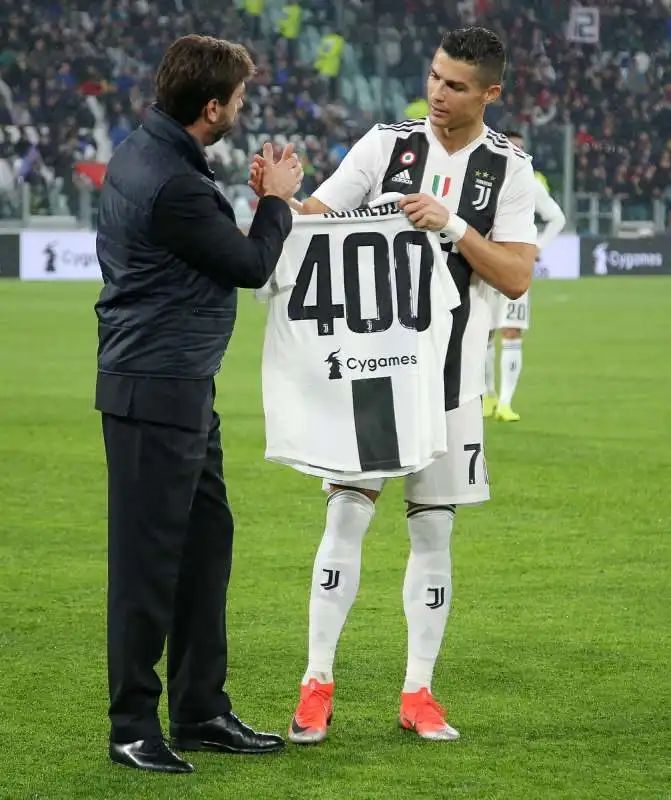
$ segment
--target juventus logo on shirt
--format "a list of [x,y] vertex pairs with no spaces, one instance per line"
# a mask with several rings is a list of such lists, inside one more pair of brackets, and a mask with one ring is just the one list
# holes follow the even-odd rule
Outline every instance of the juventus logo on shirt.
[[475,185],[477,192],[476,198],[472,202],[473,208],[477,211],[481,211],[487,208],[491,198],[494,176],[485,170],[477,170],[475,174]]

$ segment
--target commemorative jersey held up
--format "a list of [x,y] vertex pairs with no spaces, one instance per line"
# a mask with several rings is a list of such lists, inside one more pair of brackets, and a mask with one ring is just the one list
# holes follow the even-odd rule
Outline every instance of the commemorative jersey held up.
[[414,229],[393,202],[346,213],[297,217],[274,275],[257,297],[269,301],[262,369],[267,458],[318,476],[333,471],[377,477],[399,476],[418,470],[446,451],[446,439],[442,374],[452,322],[451,310],[460,303],[458,290],[443,260],[437,235]]
[[[433,195],[450,211],[460,216],[481,235],[498,242],[536,243],[536,232],[534,221],[534,175],[530,157],[509,142],[507,138],[485,126],[480,136],[463,149],[451,154],[447,152],[434,133],[427,118],[373,127],[353,146],[335,172],[314,193],[315,197],[335,211],[348,210],[392,191]],[[464,404],[485,392],[484,369],[490,317],[488,301],[491,287],[481,280],[458,250],[445,236],[442,240],[444,255],[461,294],[461,305],[455,312],[444,372],[445,402],[448,410]]]

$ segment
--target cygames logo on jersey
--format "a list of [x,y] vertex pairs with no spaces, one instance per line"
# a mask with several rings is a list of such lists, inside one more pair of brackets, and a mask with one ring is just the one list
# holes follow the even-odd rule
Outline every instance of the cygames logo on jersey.
[[340,348],[336,351],[331,352],[324,362],[330,365],[329,380],[338,380],[342,379],[342,364],[337,355],[340,353]]
[[[375,372],[379,369],[385,369],[408,366],[417,364],[418,360],[416,355],[412,355],[394,356],[362,359],[355,357],[350,357],[345,359],[345,365],[346,369],[358,373]],[[341,349],[331,352],[325,360],[325,363],[329,365],[328,380],[341,380],[343,377],[343,363],[339,356]]]
[[351,357],[346,360],[347,369],[363,373],[368,372],[374,372],[380,369],[412,365],[416,365],[418,362],[417,355],[412,355],[394,356],[377,358],[359,359]]
[[472,203],[473,206],[476,211],[481,211],[485,209],[489,203],[491,197],[491,193],[495,176],[485,170],[476,170],[475,175],[475,186],[478,193]]

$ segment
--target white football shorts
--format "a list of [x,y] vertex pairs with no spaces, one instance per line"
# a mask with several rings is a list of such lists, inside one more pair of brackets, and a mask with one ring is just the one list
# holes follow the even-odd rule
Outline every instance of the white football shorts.
[[525,292],[518,300],[511,300],[498,291],[493,290],[490,297],[489,302],[491,313],[491,329],[496,330],[504,328],[528,330],[529,326],[530,306],[529,291]]
[[[476,397],[457,408],[446,412],[447,434],[447,452],[426,467],[415,473],[405,476],[405,501],[419,505],[476,505],[489,500],[490,495],[484,448],[484,429],[481,397]],[[387,479],[381,478],[344,480],[335,473],[323,481],[323,487],[326,492],[332,483],[355,488],[380,492]]]

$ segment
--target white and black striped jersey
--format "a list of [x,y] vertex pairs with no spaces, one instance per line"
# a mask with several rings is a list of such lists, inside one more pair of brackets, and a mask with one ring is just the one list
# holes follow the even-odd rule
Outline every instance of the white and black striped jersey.
[[[481,135],[465,148],[450,155],[435,137],[428,119],[407,121],[390,125],[377,124],[352,147],[334,174],[316,190],[315,197],[334,211],[350,210],[390,190],[407,194],[420,192],[434,195],[482,235],[500,242],[536,243],[534,215],[535,180],[530,157],[499,134],[485,126]],[[448,411],[485,392],[484,369],[490,318],[488,304],[491,288],[481,280],[451,242],[444,240],[443,249],[447,255],[448,265],[460,292],[462,303],[455,313],[444,371],[445,405]]]
[[269,302],[262,363],[263,398],[266,426],[266,458],[321,477],[332,472],[367,477],[393,477],[416,471],[447,451],[442,373],[452,322],[451,310],[460,306],[459,292],[444,259],[437,234],[415,230],[394,203],[354,211],[296,218],[272,279],[256,296]]

